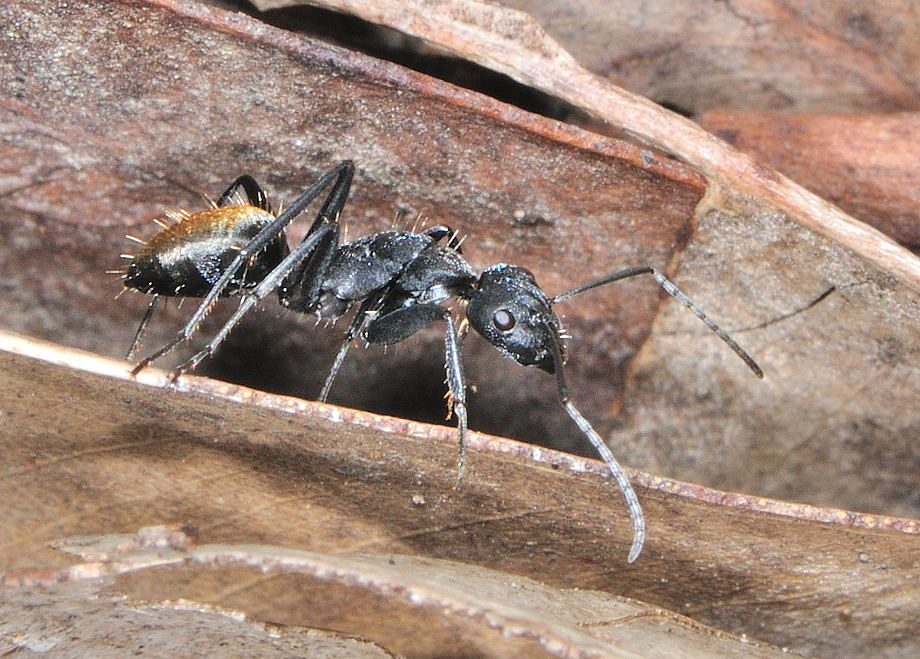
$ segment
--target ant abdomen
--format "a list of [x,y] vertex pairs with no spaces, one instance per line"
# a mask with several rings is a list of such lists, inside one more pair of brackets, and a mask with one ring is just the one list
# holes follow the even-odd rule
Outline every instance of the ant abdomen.
[[[133,258],[127,268],[124,285],[148,294],[189,297],[202,297],[207,294],[239,252],[263,228],[275,218],[272,214],[255,206],[242,205],[217,207],[192,214],[179,215],[177,223],[167,226],[151,238]],[[229,295],[256,285],[286,256],[288,249],[287,243],[281,236],[272,242],[232,279],[223,295]]]

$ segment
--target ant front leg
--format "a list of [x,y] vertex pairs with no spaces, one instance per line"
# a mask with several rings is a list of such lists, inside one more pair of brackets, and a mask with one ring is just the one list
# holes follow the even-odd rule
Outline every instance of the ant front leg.
[[457,466],[457,478],[453,489],[459,489],[464,476],[468,425],[466,399],[466,388],[460,351],[460,339],[456,324],[449,310],[435,303],[420,303],[398,308],[375,318],[368,322],[363,337],[371,344],[385,345],[399,342],[440,319],[444,320],[447,326],[445,338],[445,367],[448,389],[448,419],[451,412],[457,417],[459,450]]

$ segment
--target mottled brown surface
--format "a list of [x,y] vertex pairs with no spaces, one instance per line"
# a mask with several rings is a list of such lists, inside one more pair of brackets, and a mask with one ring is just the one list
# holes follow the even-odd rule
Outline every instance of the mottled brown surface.
[[[430,653],[459,642],[460,653],[525,651],[524,639],[566,639],[574,648],[610,631],[606,641],[642,650],[641,639],[663,636],[664,648],[685,647],[681,636],[666,640],[670,626],[694,628],[655,608],[660,606],[729,631],[818,654],[858,653],[880,648],[907,653],[917,640],[916,521],[861,516],[730,495],[636,473],[634,481],[649,518],[649,539],[644,554],[631,566],[624,561],[632,531],[617,491],[599,478],[600,464],[474,434],[465,485],[452,495],[456,439],[450,430],[257,392],[194,377],[176,391],[162,390],[163,371],[145,371],[139,384],[128,379],[126,363],[0,334],[0,390],[4,471],[0,495],[6,503],[0,523],[0,563],[9,571],[6,586],[61,580],[54,570],[74,562],[47,545],[70,536],[132,532],[154,524],[184,524],[200,545],[263,545],[241,564],[273,566],[285,548],[319,553],[305,571],[332,581],[213,568],[228,561],[203,557],[202,565],[122,577],[108,590],[148,601],[179,598],[247,612],[257,620],[349,632],[409,654]],[[603,595],[554,590],[597,590],[646,602],[639,609]],[[714,634],[701,628],[685,642],[688,651]],[[460,561],[466,565],[432,564],[426,557]],[[174,532],[164,537],[165,546],[175,546],[182,536]],[[410,638],[418,628],[431,629],[432,638]],[[502,631],[512,644],[500,640],[488,627]],[[209,551],[231,556],[234,547]],[[543,587],[514,577],[535,578]]]
[[530,13],[589,70],[635,92],[692,113],[723,107],[775,110],[882,111],[920,109],[920,44],[915,36],[920,30],[920,17],[912,0],[895,0],[875,5],[855,0],[822,0],[802,4],[771,0],[731,0],[723,3],[700,0],[654,0],[649,2],[591,0],[563,4],[553,0],[502,0],[501,4]]
[[698,119],[703,127],[836,204],[857,218],[875,227],[905,244],[920,248],[920,175],[918,171],[916,146],[920,138],[920,113],[864,114],[834,114],[712,111]]

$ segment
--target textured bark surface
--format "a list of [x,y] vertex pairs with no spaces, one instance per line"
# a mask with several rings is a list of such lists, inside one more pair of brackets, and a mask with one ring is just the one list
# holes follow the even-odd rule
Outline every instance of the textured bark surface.
[[912,112],[884,114],[839,114],[711,111],[698,119],[703,127],[839,206],[854,216],[913,248],[920,247],[920,176],[916,161],[916,145],[920,139],[920,113]]
[[588,69],[625,88],[694,114],[714,108],[844,111],[884,111],[920,109],[920,45],[915,37],[920,29],[920,12],[911,0],[897,0],[874,6],[855,0],[822,0],[802,4],[768,0],[732,0],[728,2],[665,0],[638,3],[627,0],[584,0],[562,4],[549,0],[502,0],[501,4],[528,12]]
[[[549,467],[553,463],[591,472],[599,466],[481,437],[470,469],[480,474],[461,499],[443,499],[453,478],[454,431],[297,402],[208,382],[187,385],[199,393],[163,393],[121,381],[90,385],[83,376],[12,359],[5,366],[3,435],[12,472],[3,528],[12,530],[5,570],[65,565],[45,543],[74,534],[128,532],[153,524],[190,521],[209,542],[337,552],[357,549],[463,561],[537,579],[554,588],[578,587],[631,596],[731,632],[813,653],[916,652],[916,523],[759,499],[768,496],[863,512],[919,516],[920,264],[908,251],[682,118],[591,75],[524,15],[475,1],[444,1],[434,13],[418,2],[326,2],[532,86],[631,140],[600,135],[536,115],[383,61],[193,2],[5,3],[0,7],[0,127],[0,322],[7,328],[115,357],[124,353],[147,300],[136,294],[116,300],[118,253],[133,251],[123,233],[150,237],[165,209],[202,207],[240,173],[249,172],[267,188],[277,208],[343,157],[356,160],[359,174],[343,218],[351,238],[423,217],[468,234],[463,253],[477,269],[501,261],[524,264],[552,294],[620,267],[647,263],[666,270],[691,297],[753,353],[768,375],[761,383],[685,309],[640,278],[586,294],[560,307],[567,330],[573,401],[603,432],[620,461],[663,475],[636,477],[651,524],[648,548],[637,566],[623,562],[628,536],[619,496],[592,476]],[[200,372],[265,390],[315,398],[342,330],[318,327],[267,299]],[[583,439],[557,404],[553,379],[503,359],[471,334],[464,343],[474,428],[568,450],[585,451]],[[443,423],[443,341],[437,327],[391,350],[351,351],[331,399],[357,408]],[[191,313],[189,303],[157,317],[146,346],[153,349]],[[221,401],[227,395],[300,412],[274,426],[274,412]],[[747,498],[668,481],[665,476],[747,493]],[[252,575],[244,571],[236,585],[211,589],[225,595],[243,589]],[[203,324],[199,340],[227,316],[222,308]],[[84,358],[67,352],[52,360],[77,365]]]

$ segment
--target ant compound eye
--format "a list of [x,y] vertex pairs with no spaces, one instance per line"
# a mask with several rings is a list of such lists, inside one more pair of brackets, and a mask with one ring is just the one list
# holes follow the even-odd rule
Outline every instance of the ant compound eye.
[[513,314],[508,309],[500,309],[494,313],[492,318],[493,324],[497,329],[505,333],[515,327],[516,320]]

